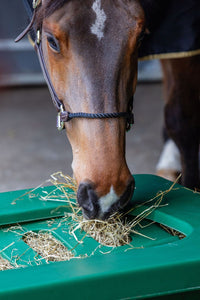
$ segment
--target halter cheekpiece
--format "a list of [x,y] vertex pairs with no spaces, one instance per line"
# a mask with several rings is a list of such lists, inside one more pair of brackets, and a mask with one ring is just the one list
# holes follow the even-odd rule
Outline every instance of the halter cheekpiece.
[[34,43],[34,47],[37,53],[43,73],[50,92],[51,94],[52,100],[58,112],[57,119],[57,126],[58,130],[62,130],[65,126],[63,123],[68,122],[74,118],[100,119],[121,118],[126,118],[126,131],[130,130],[132,124],[134,124],[134,116],[132,111],[133,105],[133,100],[131,100],[128,106],[128,112],[99,113],[86,113],[82,112],[74,113],[65,111],[64,106],[61,100],[57,96],[56,92],[51,81],[49,74],[46,67],[43,53],[42,49],[41,38],[41,28],[37,29],[34,28],[34,24],[38,7],[41,5],[41,0],[33,0],[31,4],[31,0],[26,0],[25,2],[30,19],[30,22],[23,32],[15,39],[15,43],[19,41],[29,32],[31,36],[31,39]]

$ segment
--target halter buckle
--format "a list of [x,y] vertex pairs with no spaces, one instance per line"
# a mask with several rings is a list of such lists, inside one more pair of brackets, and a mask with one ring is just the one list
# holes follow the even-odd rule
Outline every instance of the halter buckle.
[[60,111],[58,112],[57,119],[57,129],[60,131],[65,128],[63,127],[65,126],[63,121],[61,121],[61,113],[63,113],[64,112],[63,105],[60,105]]

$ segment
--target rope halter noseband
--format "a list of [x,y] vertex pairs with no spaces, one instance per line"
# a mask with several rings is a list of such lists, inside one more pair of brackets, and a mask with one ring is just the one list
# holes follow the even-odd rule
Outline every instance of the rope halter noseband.
[[128,106],[128,112],[99,113],[83,113],[85,112],[72,113],[64,110],[63,102],[58,98],[55,90],[52,83],[48,72],[45,63],[41,42],[41,28],[36,30],[35,31],[34,24],[37,10],[41,3],[41,0],[33,0],[32,6],[30,5],[30,1],[27,0],[28,9],[31,13],[30,18],[31,20],[29,24],[25,29],[15,40],[16,43],[21,40],[25,35],[31,31],[33,38],[35,49],[37,53],[43,73],[48,86],[49,90],[51,94],[52,100],[58,112],[57,121],[57,126],[58,130],[62,130],[65,126],[63,123],[68,122],[74,118],[100,119],[121,118],[126,118],[126,131],[130,130],[132,124],[134,124],[134,116],[132,111],[133,105],[133,100],[132,98]]

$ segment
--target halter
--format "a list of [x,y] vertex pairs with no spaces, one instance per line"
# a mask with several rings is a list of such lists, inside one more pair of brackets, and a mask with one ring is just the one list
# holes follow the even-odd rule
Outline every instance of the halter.
[[38,56],[43,73],[45,79],[49,89],[52,99],[53,103],[58,111],[57,120],[57,130],[61,130],[65,127],[64,123],[69,121],[75,118],[100,119],[121,118],[126,118],[126,130],[129,131],[133,123],[134,125],[134,116],[132,111],[133,107],[133,99],[129,100],[128,111],[126,112],[100,113],[86,113],[82,112],[74,113],[67,111],[65,111],[63,103],[58,97],[54,88],[47,69],[46,66],[44,57],[42,49],[41,38],[41,28],[36,30],[35,31],[34,25],[37,9],[41,3],[41,0],[33,0],[32,5],[30,0],[26,0],[25,2],[29,16],[31,20],[27,27],[25,29],[15,40],[15,43],[19,41],[28,33],[30,33],[30,37],[34,44],[34,47]]

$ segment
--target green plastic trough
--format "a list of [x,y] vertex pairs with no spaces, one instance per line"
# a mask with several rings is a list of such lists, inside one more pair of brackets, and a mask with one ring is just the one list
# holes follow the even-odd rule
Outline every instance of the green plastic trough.
[[[42,193],[51,191],[53,187],[39,188],[32,197],[27,194],[12,204],[13,200],[28,191],[14,191],[0,194],[0,255],[12,264],[16,263],[27,267],[0,271],[0,299],[31,300],[72,299],[91,300],[106,299],[110,300],[115,299],[200,299],[200,195],[176,184],[172,191],[166,194],[160,207],[148,216],[149,220],[156,222],[142,228],[138,227],[136,230],[152,239],[133,234],[131,244],[112,249],[105,246],[99,247],[98,243],[90,237],[86,237],[80,246],[69,233],[66,223],[60,224],[60,220],[67,208],[59,207],[60,203],[53,201],[43,201],[39,199]],[[73,252],[76,257],[80,256],[86,258],[79,258],[68,261],[47,263],[43,258],[41,266],[34,262],[37,253],[24,242],[22,238],[29,231],[39,232],[38,230],[49,231],[69,249],[74,248]],[[136,189],[132,201],[136,203],[142,203],[154,197],[158,192],[169,189],[172,183],[159,177],[151,175],[135,175]],[[177,235],[173,236],[156,223],[162,224],[184,234],[186,238],[180,239]],[[142,208],[138,208],[130,214],[130,218],[139,213]],[[86,234],[80,231],[77,236],[79,240]],[[15,230],[9,230],[10,225],[14,226],[20,224]],[[152,205],[148,203],[144,206]],[[49,219],[54,219],[50,223]]]

